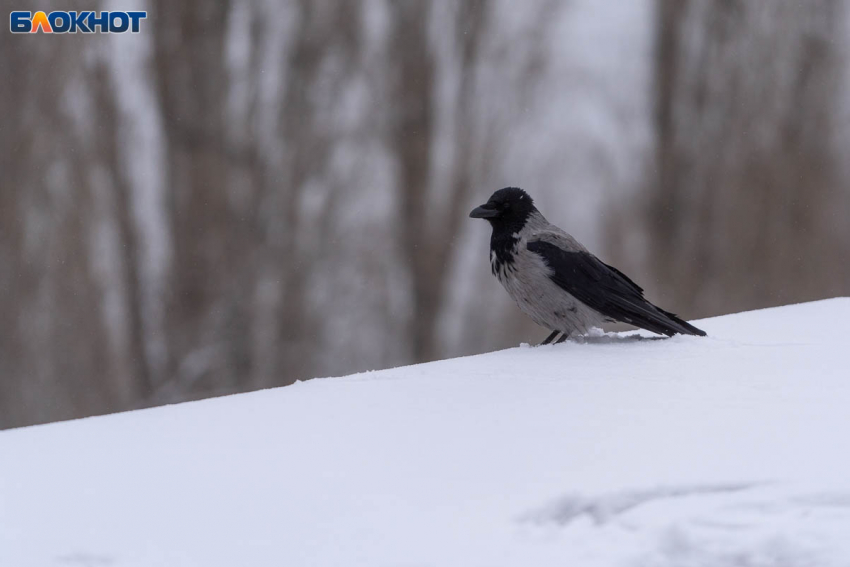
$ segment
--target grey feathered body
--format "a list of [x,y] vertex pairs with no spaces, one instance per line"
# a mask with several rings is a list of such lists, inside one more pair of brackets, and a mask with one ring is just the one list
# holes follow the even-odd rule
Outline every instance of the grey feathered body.
[[548,222],[538,210],[530,215],[522,229],[512,235],[514,241],[510,261],[503,261],[492,249],[490,254],[492,272],[523,312],[537,324],[547,329],[560,331],[569,336],[585,334],[593,327],[597,327],[607,318],[578,300],[558,286],[552,279],[553,272],[540,255],[528,250],[527,245],[530,240],[549,242],[568,252],[588,252],[585,248],[569,234]]

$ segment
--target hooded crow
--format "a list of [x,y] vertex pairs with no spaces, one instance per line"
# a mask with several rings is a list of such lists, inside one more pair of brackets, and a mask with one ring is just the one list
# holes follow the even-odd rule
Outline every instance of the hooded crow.
[[474,209],[469,217],[486,219],[492,226],[490,257],[492,272],[525,314],[537,324],[553,332],[540,344],[549,344],[561,333],[560,343],[570,337],[583,334],[604,322],[624,322],[660,334],[670,336],[677,334],[705,336],[706,333],[674,315],[655,306],[644,298],[642,288],[617,269],[602,262],[569,234],[548,222],[536,208],[530,196],[522,189],[510,187],[496,191],[486,203]]

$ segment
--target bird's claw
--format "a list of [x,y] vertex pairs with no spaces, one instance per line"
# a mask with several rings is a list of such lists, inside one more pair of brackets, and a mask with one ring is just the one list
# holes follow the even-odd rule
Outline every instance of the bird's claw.
[[[561,332],[556,330],[552,332],[549,336],[536,346],[541,346],[550,344]],[[561,339],[557,342],[560,342],[564,339]]]

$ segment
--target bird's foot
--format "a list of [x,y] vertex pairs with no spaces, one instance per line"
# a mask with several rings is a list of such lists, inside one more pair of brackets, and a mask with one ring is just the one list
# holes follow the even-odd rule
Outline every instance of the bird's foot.
[[550,344],[561,332],[556,330],[552,332],[549,336],[536,346],[541,346]]

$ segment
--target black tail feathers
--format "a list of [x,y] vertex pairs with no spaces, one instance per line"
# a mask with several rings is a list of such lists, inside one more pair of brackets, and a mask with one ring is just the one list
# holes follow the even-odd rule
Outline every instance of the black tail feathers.
[[678,334],[700,336],[706,336],[706,332],[698,328],[683,320],[676,315],[656,307],[656,309],[668,319],[666,327],[668,328],[662,333],[668,336]]

